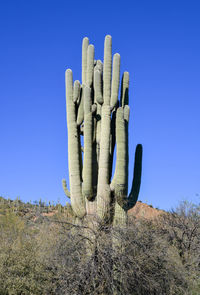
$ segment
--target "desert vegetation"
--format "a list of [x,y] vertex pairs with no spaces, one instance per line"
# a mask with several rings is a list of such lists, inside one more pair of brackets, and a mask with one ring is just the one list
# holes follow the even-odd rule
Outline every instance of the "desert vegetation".
[[[170,212],[166,212],[153,219],[137,218],[133,215],[129,215],[129,221],[126,228],[105,226],[101,229],[92,232],[95,237],[95,251],[89,256],[87,247],[88,243],[94,243],[94,239],[88,240],[88,234],[85,230],[86,226],[77,224],[69,206],[51,206],[26,204],[19,201],[6,200],[1,197],[0,211],[0,295],[37,294],[131,294],[135,295],[158,294],[179,294],[198,295],[200,291],[200,206],[185,202],[181,203],[177,209]],[[116,247],[111,247],[113,239],[118,242]]]

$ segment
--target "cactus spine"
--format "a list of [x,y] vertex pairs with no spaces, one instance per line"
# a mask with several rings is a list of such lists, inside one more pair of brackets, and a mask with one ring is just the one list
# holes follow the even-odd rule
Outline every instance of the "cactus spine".
[[[71,200],[71,204],[74,214],[80,218],[94,217],[101,221],[116,224],[126,224],[127,216],[127,211],[135,205],[137,201],[140,188],[142,164],[142,144],[136,146],[132,188],[128,197],[128,163],[129,159],[128,152],[129,94],[129,73],[124,71],[121,84],[121,96],[118,102],[118,97],[120,82],[120,56],[117,52],[113,57],[112,63],[112,39],[110,35],[105,36],[104,51],[104,62],[94,60],[94,46],[90,44],[88,38],[83,38],[82,49],[82,84],[77,80],[73,83],[72,72],[69,68],[66,72],[66,101],[67,111],[68,145],[69,171],[70,191],[67,188],[66,181],[63,179],[63,186],[65,193]],[[115,144],[116,144],[116,165],[113,179],[111,181],[113,161],[113,156]],[[81,147],[81,141],[80,136],[84,136],[84,147]],[[82,154],[83,156],[83,167],[82,164]]]

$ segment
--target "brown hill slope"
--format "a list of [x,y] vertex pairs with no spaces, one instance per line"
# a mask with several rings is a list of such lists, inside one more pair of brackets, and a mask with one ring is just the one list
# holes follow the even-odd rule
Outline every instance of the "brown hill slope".
[[146,204],[139,201],[136,204],[132,209],[128,211],[128,215],[136,217],[137,219],[142,218],[148,219],[151,220],[156,218],[162,214],[166,213],[165,212],[165,211],[154,208],[151,206]]

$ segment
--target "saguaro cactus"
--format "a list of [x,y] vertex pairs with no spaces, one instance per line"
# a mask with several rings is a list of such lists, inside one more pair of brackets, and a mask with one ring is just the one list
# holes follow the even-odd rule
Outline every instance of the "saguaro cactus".
[[[82,49],[82,83],[76,80],[73,85],[72,70],[66,69],[66,103],[68,135],[68,150],[70,193],[67,188],[66,181],[63,179],[63,187],[66,194],[71,200],[71,204],[74,214],[78,217],[84,219],[88,217],[93,217],[100,221],[116,224],[125,224],[127,219],[127,211],[135,205],[137,201],[140,188],[142,164],[142,145],[138,144],[136,148],[132,187],[128,197],[128,163],[129,159],[128,152],[129,94],[129,73],[124,71],[121,84],[121,96],[119,101],[118,96],[120,81],[120,56],[118,53],[114,54],[112,62],[112,39],[110,35],[105,36],[104,53],[104,59],[103,63],[99,60],[94,60],[94,46],[90,44],[88,38],[83,38]],[[113,178],[111,180],[112,175],[114,150],[116,144],[116,164]],[[83,146],[81,146],[81,136],[83,136]]]

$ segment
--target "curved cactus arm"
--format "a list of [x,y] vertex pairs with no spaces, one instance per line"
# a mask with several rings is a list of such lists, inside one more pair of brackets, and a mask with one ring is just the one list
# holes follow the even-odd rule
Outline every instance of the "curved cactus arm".
[[86,214],[85,208],[85,204],[84,199],[82,195],[82,188],[81,175],[80,170],[81,172],[80,159],[80,143],[79,141],[80,137],[77,126],[76,121],[76,106],[73,101],[73,81],[72,72],[69,68],[66,72],[66,98],[67,116],[68,138],[68,151],[69,171],[69,175],[71,195],[71,203],[73,210],[78,217],[82,218]]
[[124,72],[123,75],[121,85],[121,89],[120,104],[123,108],[124,106],[129,104],[129,72]]
[[131,191],[129,195],[127,207],[127,211],[128,210],[134,207],[138,199],[140,188],[141,183],[142,165],[142,160],[143,148],[141,144],[138,144],[136,148],[135,155],[135,159],[133,177],[132,186]]
[[116,53],[113,58],[113,62],[112,79],[111,96],[111,109],[112,109],[116,106],[118,99],[119,86],[120,76],[120,55],[117,53]]
[[62,183],[63,189],[65,193],[65,194],[69,199],[70,197],[70,192],[67,187],[67,183],[65,179],[62,179]]
[[84,142],[84,153],[83,174],[83,183],[82,190],[83,196],[90,200],[93,196],[92,187],[92,146],[93,140],[92,119],[92,105],[91,90],[90,88],[86,86],[84,90]]
[[142,165],[142,157],[143,149],[141,144],[138,144],[136,148],[135,155],[135,159],[133,177],[132,186],[131,191],[128,198],[127,199],[123,193],[119,191],[117,195],[116,193],[116,198],[117,202],[123,209],[127,211],[135,206],[136,203],[138,199],[140,188],[141,183]]

